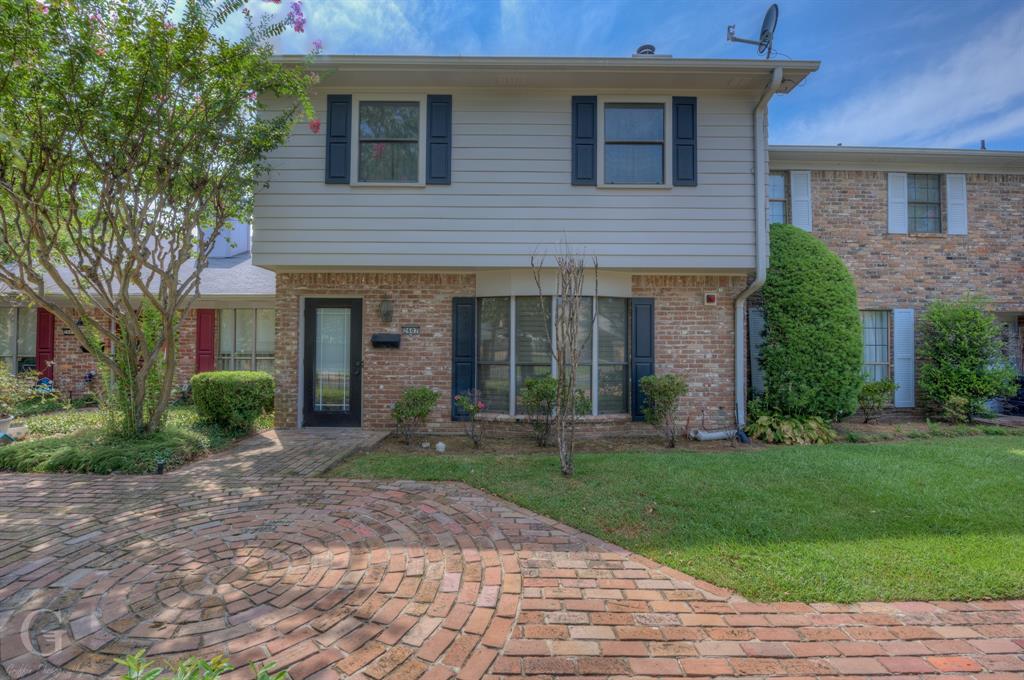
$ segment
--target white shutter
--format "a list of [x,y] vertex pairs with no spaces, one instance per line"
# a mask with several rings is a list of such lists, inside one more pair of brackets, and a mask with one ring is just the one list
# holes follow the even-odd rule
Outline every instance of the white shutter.
[[812,231],[811,175],[810,171],[799,171],[795,170],[790,172],[791,212],[792,224],[806,231]]
[[907,204],[907,173],[888,173],[888,233],[904,234],[908,233]]
[[764,393],[764,377],[760,359],[760,353],[764,338],[763,334],[765,326],[763,309],[759,307],[753,307],[749,309],[748,324],[748,340],[750,355],[750,382],[752,390],[755,394],[760,395]]
[[948,174],[946,178],[947,216],[947,232],[951,235],[967,235],[968,231],[966,176],[962,174]]
[[895,393],[894,402],[895,407],[913,407],[915,403],[915,332],[914,309],[894,309],[893,314],[893,358],[894,374],[893,378],[898,387]]

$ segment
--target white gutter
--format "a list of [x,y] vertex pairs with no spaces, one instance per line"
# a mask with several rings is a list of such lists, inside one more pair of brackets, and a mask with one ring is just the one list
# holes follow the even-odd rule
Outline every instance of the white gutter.
[[746,423],[746,300],[754,293],[761,289],[765,281],[768,264],[769,245],[767,217],[767,135],[766,114],[767,104],[781,86],[783,73],[782,67],[774,67],[770,81],[753,111],[755,167],[755,277],[748,287],[740,293],[735,302],[735,392],[737,427],[742,428]]

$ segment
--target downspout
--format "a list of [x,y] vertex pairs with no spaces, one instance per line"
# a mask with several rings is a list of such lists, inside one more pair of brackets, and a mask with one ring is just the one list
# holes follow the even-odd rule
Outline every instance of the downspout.
[[742,429],[746,422],[746,301],[753,294],[761,289],[764,284],[768,265],[768,236],[766,188],[767,182],[767,133],[766,116],[767,104],[782,84],[783,67],[775,67],[772,72],[771,81],[766,87],[753,111],[755,170],[755,277],[748,287],[741,292],[735,301],[735,392],[737,427]]

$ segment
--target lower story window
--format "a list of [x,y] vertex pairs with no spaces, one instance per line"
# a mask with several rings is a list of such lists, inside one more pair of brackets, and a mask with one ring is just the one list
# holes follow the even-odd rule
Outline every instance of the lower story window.
[[36,369],[36,310],[22,307],[0,307],[0,370],[12,373]]
[[[530,378],[554,375],[555,365],[551,350],[554,299],[550,295],[478,298],[478,323],[477,384],[482,397],[491,413],[514,413],[523,411],[521,399],[523,387]],[[628,413],[628,362],[628,300],[624,298],[588,297],[583,297],[578,340],[580,347],[580,361],[577,371],[577,385],[591,404],[591,414]]]
[[275,344],[275,309],[225,309],[219,311],[217,369],[222,370],[255,370],[273,373]]
[[883,380],[889,377],[890,350],[889,345],[889,313],[885,311],[862,311],[861,315],[863,339],[863,368],[869,382]]

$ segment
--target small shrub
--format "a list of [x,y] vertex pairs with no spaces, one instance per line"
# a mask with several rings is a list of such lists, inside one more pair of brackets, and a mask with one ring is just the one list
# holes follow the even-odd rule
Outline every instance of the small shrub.
[[473,443],[474,448],[480,448],[484,434],[484,429],[482,421],[478,420],[477,416],[485,410],[486,406],[477,390],[473,390],[468,393],[457,395],[455,399],[456,406],[469,418],[465,421],[467,435]]
[[878,417],[881,412],[892,403],[895,392],[898,386],[893,380],[887,378],[879,381],[866,381],[862,387],[858,399],[860,410],[864,418],[863,422],[867,423]]
[[25,371],[15,375],[10,374],[4,365],[0,365],[0,418],[16,415],[22,405],[42,396],[36,389],[39,374],[33,371]]
[[411,444],[415,433],[423,429],[430,413],[437,403],[439,394],[429,387],[415,387],[405,390],[401,396],[392,407],[392,416],[396,424],[396,431],[405,444]]
[[943,420],[952,424],[962,424],[967,423],[970,419],[972,411],[970,400],[964,396],[951,394],[944,397],[944,400],[938,405],[940,414]]
[[816,416],[832,421],[852,413],[856,407],[862,380],[862,337],[856,290],[853,279],[842,260],[813,235],[791,225],[771,225],[770,240],[770,263],[763,292],[766,329],[760,357],[765,381],[764,399],[772,412],[792,416]]
[[836,433],[825,420],[817,416],[797,417],[788,417],[776,414],[769,414],[760,416],[749,424],[746,431],[752,437],[774,444],[827,444],[833,442],[836,437]]
[[556,378],[549,376],[535,378],[528,378],[523,385],[521,397],[537,446],[544,447],[549,445],[552,426],[557,399],[558,384]]
[[[209,660],[191,657],[179,662],[175,668],[166,670],[146,659],[144,649],[115,661],[126,669],[122,680],[217,680],[234,670],[225,657],[216,656]],[[253,680],[284,680],[288,677],[285,671],[273,672],[275,664],[271,662],[263,665],[250,664]]]
[[919,356],[922,362],[918,385],[928,407],[952,423],[965,422],[984,409],[984,403],[991,398],[1011,395],[1016,391],[1015,372],[1005,357],[1001,329],[995,317],[986,311],[980,298],[967,296],[956,302],[936,301],[929,306],[922,318]]
[[[537,378],[528,378],[524,383],[520,397],[527,415],[527,419],[533,431],[536,444],[541,447],[549,447],[558,399],[558,380],[550,375]],[[575,398],[576,415],[588,415],[591,411],[592,403],[583,390],[577,390]]]
[[214,371],[197,374],[190,379],[191,391],[197,414],[201,419],[233,432],[243,432],[252,430],[258,417],[273,408],[274,390],[274,378],[268,374],[260,371]]
[[640,379],[640,389],[643,396],[643,414],[646,421],[663,435],[667,447],[672,448],[676,446],[679,433],[676,421],[679,409],[679,398],[687,393],[688,389],[686,382],[678,376],[673,374],[649,375]]

